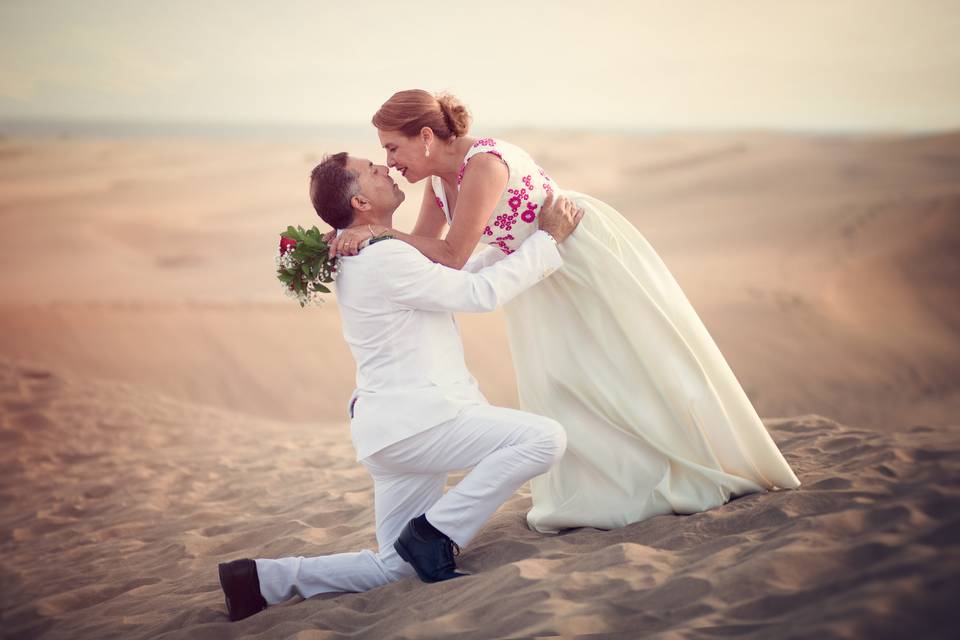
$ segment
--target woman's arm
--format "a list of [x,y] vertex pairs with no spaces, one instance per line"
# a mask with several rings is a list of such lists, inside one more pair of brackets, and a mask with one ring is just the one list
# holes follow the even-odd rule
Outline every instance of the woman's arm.
[[395,237],[413,246],[429,259],[442,265],[460,270],[467,262],[480,239],[487,222],[508,183],[509,172],[502,160],[492,154],[482,153],[470,158],[464,173],[452,218],[451,226],[444,238],[426,238],[414,235],[392,232]]
[[446,218],[444,213],[437,202],[437,196],[434,192],[430,179],[426,178],[425,185],[419,216],[410,235],[436,239],[440,238],[446,224]]
[[[505,163],[493,154],[481,153],[474,156],[468,161],[461,184],[451,226],[444,238],[423,236],[404,233],[395,230],[378,228],[378,235],[385,232],[411,245],[432,261],[454,269],[461,269],[470,257],[482,234],[488,220],[508,183],[509,172]],[[345,231],[331,248],[331,253],[351,254],[343,249],[351,231]],[[354,248],[368,235],[366,230],[355,231]]]

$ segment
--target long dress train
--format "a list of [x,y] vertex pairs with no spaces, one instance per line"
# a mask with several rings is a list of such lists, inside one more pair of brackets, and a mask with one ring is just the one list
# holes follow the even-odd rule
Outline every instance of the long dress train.
[[[562,189],[520,148],[498,139],[479,139],[463,160],[460,176],[473,154],[491,152],[508,164],[510,181],[484,232],[483,240],[509,254],[536,228],[537,211],[548,191],[566,195],[586,210],[580,225],[560,247],[564,267],[505,305],[508,335],[522,409],[555,418],[567,431],[567,449],[563,458],[546,473],[531,480],[532,509],[526,514],[529,528],[547,534],[571,527],[617,528],[658,514],[698,512],[723,504],[733,497],[774,488],[795,488],[800,483],[765,428],[727,362],[669,270],[642,234],[613,207],[587,194]],[[450,216],[441,182],[434,177],[433,184],[441,208]]]

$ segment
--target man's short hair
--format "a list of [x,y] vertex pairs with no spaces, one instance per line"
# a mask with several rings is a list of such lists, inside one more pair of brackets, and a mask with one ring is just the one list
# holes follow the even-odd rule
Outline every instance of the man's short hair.
[[354,219],[354,210],[351,204],[351,199],[359,190],[356,174],[346,168],[348,155],[345,151],[330,155],[325,155],[323,161],[311,171],[310,193],[311,201],[318,215],[328,224],[336,229],[342,229],[350,226]]

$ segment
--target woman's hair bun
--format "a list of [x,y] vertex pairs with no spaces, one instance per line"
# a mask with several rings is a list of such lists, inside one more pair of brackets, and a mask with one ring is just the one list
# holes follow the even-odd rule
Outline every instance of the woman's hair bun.
[[457,98],[451,94],[444,92],[436,96],[448,128],[453,135],[459,137],[464,135],[468,132],[472,119],[469,112],[464,104]]

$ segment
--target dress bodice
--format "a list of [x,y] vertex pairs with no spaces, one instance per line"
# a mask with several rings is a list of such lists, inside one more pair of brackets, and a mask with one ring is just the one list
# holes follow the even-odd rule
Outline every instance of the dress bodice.
[[[478,139],[467,152],[459,169],[456,185],[458,192],[469,160],[478,153],[493,153],[507,165],[509,173],[508,183],[486,224],[480,240],[486,244],[498,247],[508,255],[518,248],[522,242],[538,228],[538,213],[547,195],[559,187],[523,149],[502,140],[487,137]],[[431,182],[436,199],[447,220],[448,224],[452,224],[452,215],[439,177],[433,176]]]

